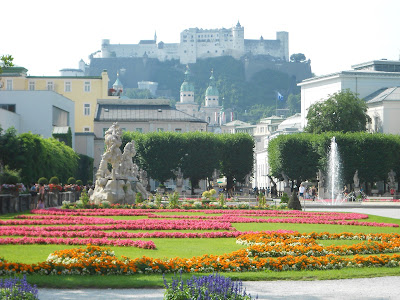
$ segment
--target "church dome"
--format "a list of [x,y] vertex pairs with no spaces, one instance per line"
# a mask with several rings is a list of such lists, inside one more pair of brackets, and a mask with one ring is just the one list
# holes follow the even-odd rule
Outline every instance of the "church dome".
[[185,73],[185,77],[184,81],[181,86],[180,91],[183,92],[194,92],[194,86],[190,79],[191,75],[188,65]]
[[194,85],[192,83],[188,82],[187,83],[186,81],[182,83],[180,90],[182,92],[189,92],[189,91],[193,92],[194,90]]
[[217,88],[214,86],[209,86],[206,91],[205,95],[208,96],[219,96],[219,92]]
[[211,77],[209,78],[210,82],[208,88],[206,89],[205,96],[219,96],[219,92],[215,84],[215,79],[213,75],[213,71],[211,71]]

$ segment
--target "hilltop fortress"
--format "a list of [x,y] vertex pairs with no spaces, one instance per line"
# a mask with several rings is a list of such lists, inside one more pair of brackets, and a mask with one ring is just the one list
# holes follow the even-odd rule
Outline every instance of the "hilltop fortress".
[[225,56],[231,56],[238,59],[247,54],[255,55],[267,55],[283,61],[289,61],[288,32],[276,32],[276,40],[264,40],[262,36],[259,40],[244,39],[244,27],[238,22],[234,27],[227,29],[223,28],[219,29],[204,29],[192,28],[183,30],[180,35],[180,43],[171,43],[157,42],[157,37],[155,33],[153,40],[142,40],[137,44],[111,44],[109,39],[102,40],[101,53],[101,58],[113,58],[126,57],[141,58],[145,57],[158,59],[160,61],[172,60],[173,59],[179,60],[181,64],[196,63],[197,59]]

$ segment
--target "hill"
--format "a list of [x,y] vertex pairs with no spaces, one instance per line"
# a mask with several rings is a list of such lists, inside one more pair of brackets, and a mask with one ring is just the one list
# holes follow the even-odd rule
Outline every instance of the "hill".
[[[210,72],[213,68],[216,82],[220,95],[220,103],[226,109],[232,109],[235,113],[235,118],[250,122],[256,122],[259,118],[269,116],[275,113],[275,108],[290,108],[292,113],[299,110],[299,97],[289,96],[299,94],[298,82],[312,76],[309,61],[300,63],[294,62],[276,61],[272,58],[267,56],[248,57],[238,60],[227,56],[222,57],[203,59],[194,64],[189,64],[192,75],[192,80],[195,86],[195,101],[201,104],[204,100],[204,95],[209,83]],[[179,91],[184,78],[186,66],[181,64],[176,60],[161,62],[157,59],[141,58],[93,58],[86,75],[97,76],[106,68],[110,78],[110,86],[115,82],[118,71],[119,77],[125,89],[136,88],[138,81],[151,81],[158,82],[158,96],[170,98],[172,103],[179,101]],[[284,101],[277,101],[277,92],[284,96]]]

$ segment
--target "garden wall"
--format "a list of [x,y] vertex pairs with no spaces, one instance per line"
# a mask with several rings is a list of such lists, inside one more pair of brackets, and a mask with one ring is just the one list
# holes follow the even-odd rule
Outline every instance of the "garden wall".
[[[38,196],[33,196],[29,194],[21,194],[17,195],[13,194],[0,194],[0,214],[12,213],[16,213],[25,211],[36,208],[38,199]],[[61,206],[63,201],[67,201],[74,202],[78,200],[80,196],[80,192],[66,192],[54,193],[50,192],[45,194],[45,208]]]

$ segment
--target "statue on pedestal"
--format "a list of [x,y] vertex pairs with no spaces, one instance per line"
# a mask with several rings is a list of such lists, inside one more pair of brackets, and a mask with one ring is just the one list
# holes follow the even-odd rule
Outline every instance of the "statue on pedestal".
[[[122,137],[122,131],[117,123],[114,123],[105,133],[105,141],[106,149],[102,157],[96,176],[95,188],[90,198],[95,204],[99,204],[103,201],[108,201],[111,203],[134,203],[135,197],[135,193],[132,189],[132,182],[137,193],[138,190],[142,193],[144,198],[147,198],[147,193],[141,184],[138,179],[139,174],[137,165],[133,163],[132,159],[136,154],[134,145],[134,141],[127,143],[124,148],[124,153],[121,152],[120,147],[122,144],[121,135]],[[111,173],[108,168],[108,164],[111,164]]]

